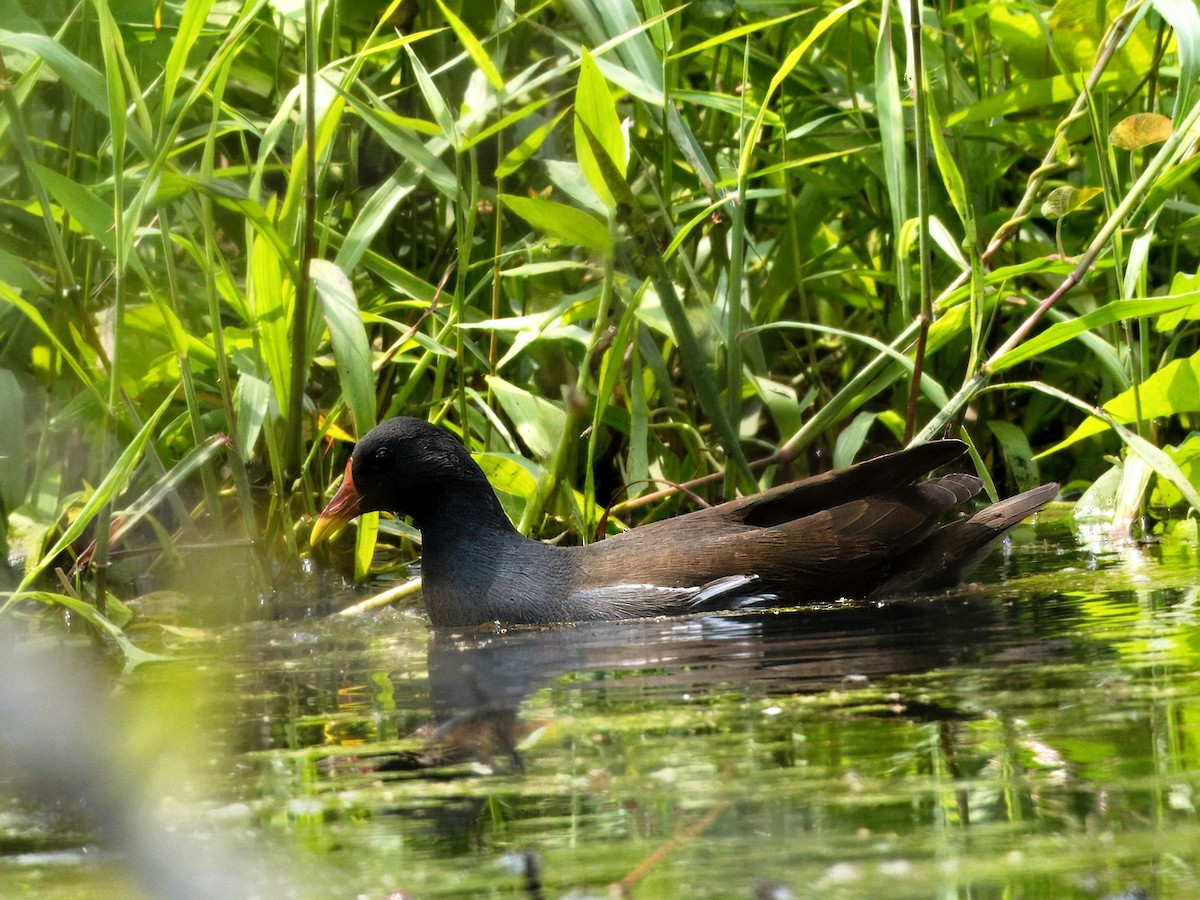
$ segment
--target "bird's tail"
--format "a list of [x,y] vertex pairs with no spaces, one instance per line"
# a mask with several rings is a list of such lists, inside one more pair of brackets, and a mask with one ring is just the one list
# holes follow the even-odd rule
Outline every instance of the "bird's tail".
[[901,564],[872,594],[872,598],[884,598],[938,590],[957,583],[975,568],[992,547],[1010,529],[1041,509],[1057,496],[1059,484],[1049,483],[998,502],[965,519],[950,523],[930,535],[927,539],[904,556]]

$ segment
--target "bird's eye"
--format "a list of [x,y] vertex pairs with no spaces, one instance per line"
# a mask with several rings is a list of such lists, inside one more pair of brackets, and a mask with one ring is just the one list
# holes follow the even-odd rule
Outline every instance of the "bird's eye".
[[376,462],[383,463],[389,462],[392,454],[390,448],[386,447],[381,447],[376,449],[373,455]]

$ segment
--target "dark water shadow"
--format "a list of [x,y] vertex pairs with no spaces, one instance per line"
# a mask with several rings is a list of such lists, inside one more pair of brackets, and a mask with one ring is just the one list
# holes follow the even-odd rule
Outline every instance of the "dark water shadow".
[[[1044,662],[1076,657],[1079,648],[1073,641],[1031,637],[1005,606],[983,596],[959,596],[871,605],[845,604],[826,608],[718,616],[592,623],[499,632],[431,633],[427,647],[428,686],[436,730],[431,743],[466,751],[481,750],[486,761],[505,755],[521,768],[515,745],[520,706],[533,692],[553,684],[556,690],[595,694],[628,686],[642,700],[658,698],[674,702],[735,683],[762,696],[861,690],[887,677],[928,672],[941,667],[984,664],[991,656],[1026,657]],[[890,712],[930,720],[949,720],[971,715],[955,707],[899,699]]]

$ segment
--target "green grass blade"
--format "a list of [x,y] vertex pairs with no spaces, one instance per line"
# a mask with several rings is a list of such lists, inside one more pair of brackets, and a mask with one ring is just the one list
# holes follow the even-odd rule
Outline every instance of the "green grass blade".
[[1086,315],[1053,325],[1027,341],[998,357],[991,365],[991,372],[998,373],[1026,361],[1037,358],[1088,331],[1130,320],[1147,318],[1190,308],[1200,303],[1200,291],[1190,291],[1185,293],[1165,297],[1141,298],[1114,301]]
[[375,388],[371,352],[366,331],[363,325],[353,287],[343,271],[332,262],[316,259],[311,262],[312,277],[325,322],[328,328],[342,391],[354,416],[357,433],[362,436],[375,425]]
[[445,4],[442,0],[437,0],[437,5],[461,43],[476,66],[485,76],[494,89],[500,92],[504,87],[504,79],[482,45],[470,30]]

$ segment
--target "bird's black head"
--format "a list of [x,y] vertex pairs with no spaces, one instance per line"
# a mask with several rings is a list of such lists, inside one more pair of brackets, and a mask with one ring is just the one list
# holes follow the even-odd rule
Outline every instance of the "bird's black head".
[[316,521],[309,539],[314,546],[338,531],[347,522],[368,511],[387,511],[401,517],[410,515],[428,540],[430,536],[495,530],[512,531],[512,527],[486,477],[456,437],[424,420],[410,417],[398,417],[384,421],[359,440],[346,467],[343,483]]
[[420,524],[437,505],[447,503],[460,489],[483,486],[490,496],[491,490],[482,473],[458,439],[443,429],[421,419],[410,417],[397,417],[382,422],[359,441],[352,454],[349,470],[354,487],[360,498],[359,512],[386,511],[402,516],[410,515]]

